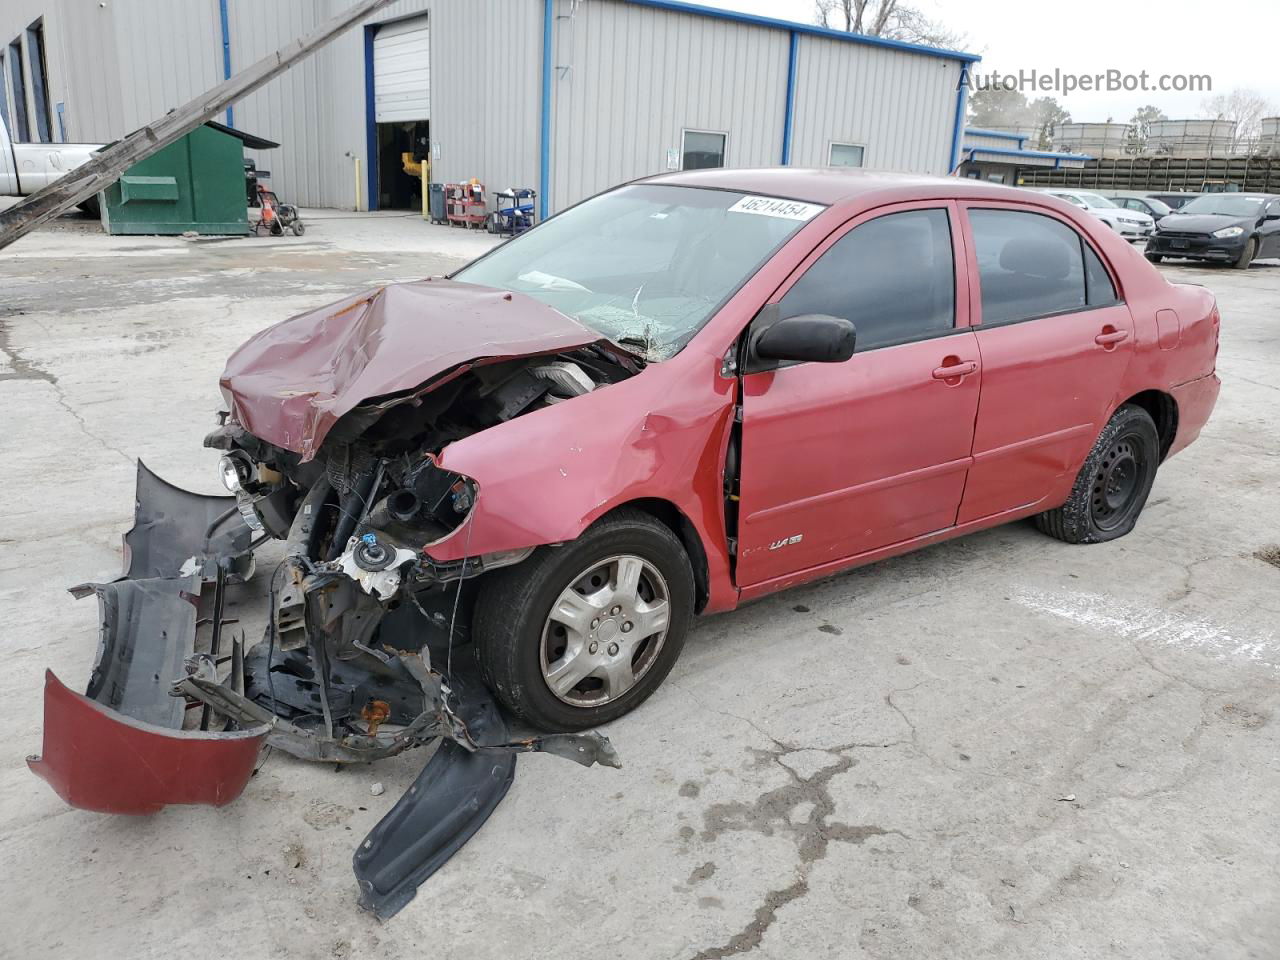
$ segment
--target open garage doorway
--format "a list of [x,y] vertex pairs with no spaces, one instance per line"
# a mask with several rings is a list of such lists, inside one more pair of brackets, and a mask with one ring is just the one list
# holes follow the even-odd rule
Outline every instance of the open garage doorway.
[[373,39],[373,78],[377,157],[371,160],[376,166],[376,204],[379,209],[422,209],[421,165],[430,163],[430,84],[428,19],[425,15],[395,22],[378,28]]

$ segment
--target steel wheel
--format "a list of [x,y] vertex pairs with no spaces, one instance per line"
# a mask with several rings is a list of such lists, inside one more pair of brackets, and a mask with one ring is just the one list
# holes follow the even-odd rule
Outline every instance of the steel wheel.
[[580,707],[595,707],[617,699],[637,684],[655,663],[667,637],[670,614],[670,592],[666,581],[653,563],[634,555],[619,555],[594,563],[573,580],[553,603],[542,630],[540,652],[542,676],[550,692],[563,703]]
[[1126,521],[1128,513],[1142,487],[1140,480],[1144,473],[1145,465],[1141,445],[1129,434],[1117,439],[1107,451],[1096,471],[1092,487],[1091,508],[1093,520],[1098,529],[1104,531],[1112,530]]

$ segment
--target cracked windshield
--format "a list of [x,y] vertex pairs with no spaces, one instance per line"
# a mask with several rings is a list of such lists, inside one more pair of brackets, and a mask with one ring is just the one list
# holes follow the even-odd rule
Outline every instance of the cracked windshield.
[[649,361],[666,359],[683,347],[719,307],[785,240],[823,208],[819,205],[750,196],[735,192],[673,186],[639,185],[624,187],[578,205],[456,274],[453,279],[524,293],[550,305],[610,339],[642,353]]

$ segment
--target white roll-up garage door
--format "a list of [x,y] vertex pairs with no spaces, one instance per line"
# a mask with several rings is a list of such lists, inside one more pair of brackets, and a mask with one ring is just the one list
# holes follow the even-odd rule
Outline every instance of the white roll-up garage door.
[[430,120],[429,43],[428,18],[423,16],[388,25],[379,29],[374,38],[374,85],[376,122]]

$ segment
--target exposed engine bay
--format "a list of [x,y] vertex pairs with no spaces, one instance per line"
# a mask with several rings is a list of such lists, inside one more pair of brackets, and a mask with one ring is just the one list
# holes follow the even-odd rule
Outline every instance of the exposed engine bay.
[[[639,372],[643,361],[615,345],[565,328],[559,352],[500,354],[439,367],[417,387],[375,393],[329,416],[341,391],[316,389],[307,397],[304,432],[282,413],[271,441],[249,430],[265,411],[284,410],[298,392],[273,383],[249,405],[248,374],[222,378],[229,407],[204,444],[222,452],[217,471],[231,497],[199,496],[169,485],[139,463],[135,523],[125,537],[126,570],[116,581],[73,588],[73,594],[99,597],[101,632],[97,661],[83,697],[47,674],[44,753],[28,762],[71,805],[108,812],[149,813],[173,803],[229,804],[245,788],[265,744],[305,760],[361,764],[439,742],[415,784],[360,845],[353,859],[362,907],[389,918],[486,820],[513,781],[516,753],[545,751],[586,765],[620,765],[608,738],[594,733],[510,737],[505,719],[480,679],[467,644],[472,595],[463,584],[529,557],[534,547],[437,563],[426,550],[446,537],[466,538],[483,490],[473,479],[440,467],[440,454],[449,444],[499,424],[606,388]],[[390,297],[419,296],[421,284],[390,288],[271,328],[247,344],[270,356],[285,341],[313,347],[314,337],[289,326],[344,316],[365,343],[339,345],[365,364],[339,372],[358,385],[378,359],[370,343],[394,350],[405,320],[378,315]],[[269,599],[264,636],[252,645],[228,608],[262,565]],[[481,325],[510,304],[512,294],[440,283],[440,297],[473,305]]]

